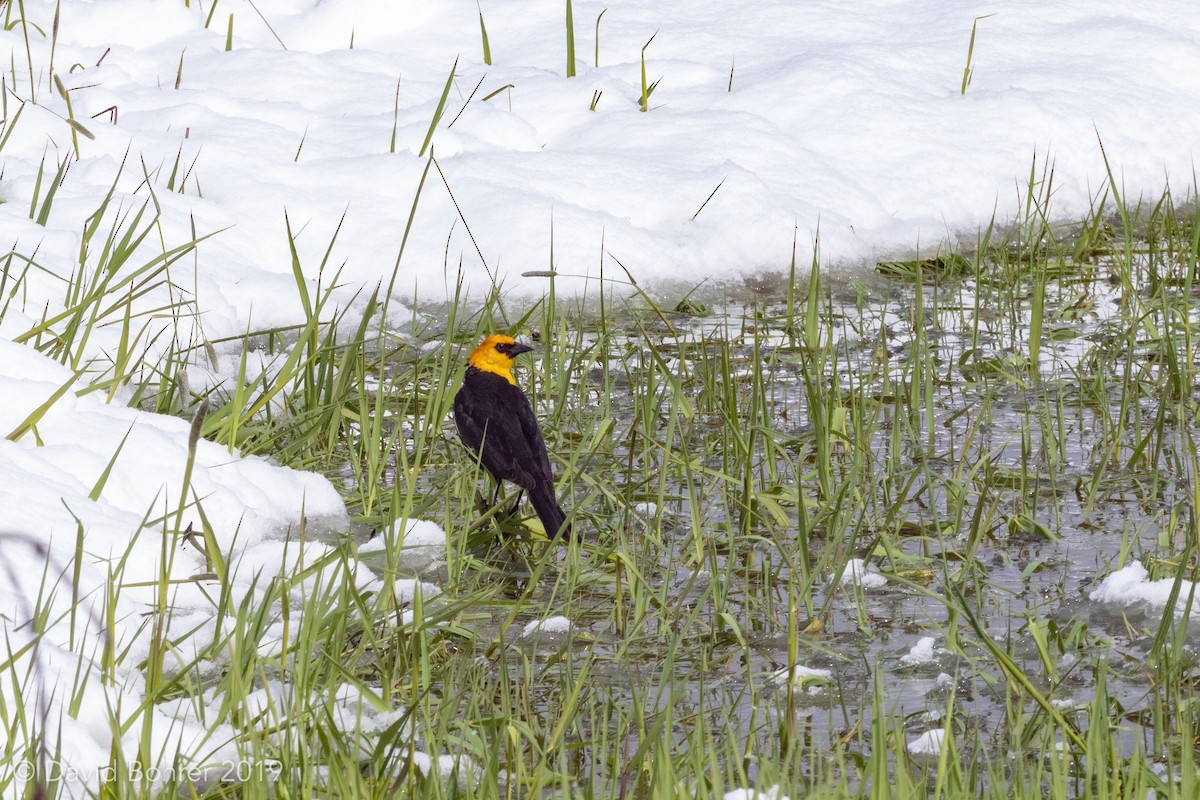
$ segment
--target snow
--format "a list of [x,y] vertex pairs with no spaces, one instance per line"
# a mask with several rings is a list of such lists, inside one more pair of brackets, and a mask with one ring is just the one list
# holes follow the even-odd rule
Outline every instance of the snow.
[[909,667],[924,665],[936,662],[938,653],[946,652],[941,648],[936,648],[936,637],[921,637],[915,645],[904,655],[900,657],[899,661],[902,666]]
[[458,792],[468,791],[479,783],[480,769],[468,756],[460,756],[442,755],[434,757],[419,750],[406,755],[423,775],[437,777],[446,787],[452,787]]
[[724,800],[790,800],[789,795],[785,794],[780,786],[776,785],[763,790],[746,788],[742,789],[735,789],[724,794]]
[[[599,273],[623,275],[614,258],[654,292],[786,270],[796,237],[804,265],[819,235],[822,263],[848,268],[973,237],[992,217],[1013,214],[1031,167],[1054,164],[1053,213],[1063,220],[1082,215],[1105,187],[1107,157],[1127,197],[1158,196],[1167,181],[1190,187],[1200,121],[1200,71],[1182,68],[1200,57],[1200,22],[1179,3],[1128,4],[1098,12],[1089,0],[997,0],[978,23],[971,86],[959,91],[975,9],[945,0],[918,5],[869,0],[849,13],[842,3],[631,2],[607,10],[600,25],[598,67],[593,30],[603,3],[575,2],[578,77],[565,78],[563,3],[395,3],[390,0],[260,0],[255,7],[222,4],[206,29],[211,3],[64,0],[49,70],[55,0],[26,0],[30,37],[19,24],[0,31],[0,52],[8,65],[0,146],[0,234],[14,255],[0,262],[0,549],[0,632],[21,684],[2,682],[0,702],[42,719],[79,777],[64,788],[71,797],[96,788],[96,768],[111,759],[111,710],[154,716],[152,746],[162,765],[218,763],[235,755],[231,728],[207,726],[202,707],[183,701],[142,708],[158,578],[169,577],[165,636],[185,642],[165,655],[167,675],[194,661],[215,637],[210,566],[198,538],[163,549],[163,531],[208,525],[230,568],[235,600],[265,603],[271,578],[323,563],[349,520],[329,481],[201,441],[186,496],[189,422],[128,408],[130,390],[95,388],[122,345],[122,312],[105,311],[65,365],[42,354],[63,326],[52,321],[72,304],[68,281],[120,280],[170,262],[133,303],[136,346],[150,361],[194,347],[184,380],[196,391],[230,383],[239,363],[244,332],[293,325],[306,318],[286,232],[290,229],[310,299],[330,295],[321,315],[352,327],[375,286],[392,289],[391,325],[399,326],[407,308],[453,295],[460,270],[468,295],[481,298],[496,279],[513,298],[540,295],[549,281],[520,273],[556,268],[558,293],[596,297]],[[361,551],[398,547],[415,572],[438,563],[446,533],[432,523],[410,519]],[[313,570],[284,600],[296,608],[332,582],[350,579],[363,591],[383,589],[373,561]],[[1103,582],[1094,599],[1159,598],[1163,589],[1134,564]],[[145,235],[116,274],[106,273],[104,238]],[[408,578],[387,583],[399,602],[437,595],[438,586]],[[272,618],[256,647],[274,653],[295,630]],[[105,676],[102,610],[108,604],[119,658]],[[454,82],[429,152],[420,152],[453,64]],[[644,114],[639,109],[642,46],[648,77],[659,82]],[[780,679],[820,683],[829,673],[796,666]],[[245,369],[250,378],[272,369],[271,357],[254,350]],[[494,64],[482,63],[478,14],[486,20]],[[68,383],[64,394],[30,427],[24,423]],[[47,623],[40,638],[25,623],[42,610]],[[94,238],[83,247],[87,220],[102,209]],[[867,585],[876,573],[853,569],[847,573]],[[263,703],[288,690],[263,685]],[[59,164],[67,171],[48,201]],[[62,80],[70,107],[50,78]],[[89,134],[72,134],[70,116]]]
[[841,578],[841,585],[857,586],[863,589],[873,589],[885,586],[888,582],[886,577],[879,573],[873,565],[868,565],[863,559],[851,558],[847,562]]
[[811,694],[816,694],[832,680],[832,671],[827,669],[813,668],[797,664],[777,671],[772,675],[772,682],[786,686],[789,682],[795,689],[805,689]]
[[[359,546],[359,557],[391,551],[396,554],[398,564],[401,568],[415,573],[428,571],[445,560],[447,542],[445,531],[437,524],[425,519],[395,520],[387,530]],[[373,563],[382,568],[383,564],[377,561]]]
[[907,747],[910,753],[915,756],[936,756],[940,754],[944,742],[945,730],[940,728],[926,731],[907,743]]
[[[1125,607],[1142,604],[1156,610],[1165,608],[1170,601],[1170,596],[1175,584],[1174,578],[1149,579],[1149,574],[1143,563],[1135,561],[1105,577],[1096,589],[1089,594],[1089,598],[1095,602]],[[1182,615],[1188,611],[1190,597],[1194,594],[1200,594],[1200,589],[1194,582],[1183,580],[1179,588],[1179,594],[1175,603],[1175,614]]]
[[[916,7],[876,0],[847,13],[842,3],[749,5],[738,11],[714,0],[673,7],[641,1],[607,9],[600,26],[600,66],[594,66],[594,20],[605,4],[575,3],[578,77],[566,79],[562,2],[478,5],[470,0],[398,8],[389,0],[276,0],[258,5],[267,22],[237,8],[231,52],[224,51],[227,8],[205,30],[206,4],[65,2],[55,58],[71,96],[73,114],[89,131],[42,229],[26,217],[42,154],[55,164],[71,150],[66,103],[42,82],[6,145],[2,218],[8,236],[57,271],[76,257],[81,222],[112,184],[128,149],[117,195],[128,207],[148,197],[132,193],[150,172],[166,241],[177,244],[207,233],[181,286],[195,289],[208,339],[297,321],[295,292],[284,222],[285,209],[310,279],[344,212],[331,264],[342,265],[343,303],[361,286],[389,281],[427,159],[420,153],[447,77],[458,60],[443,119],[431,141],[439,163],[424,183],[395,284],[398,297],[437,301],[452,293],[460,258],[469,292],[481,297],[493,275],[521,295],[546,291],[546,278],[521,278],[529,270],[559,269],[559,291],[595,292],[602,246],[651,287],[729,279],[788,266],[794,234],[807,251],[819,232],[823,259],[849,265],[976,235],[996,210],[1002,219],[1015,211],[1032,162],[1055,165],[1054,212],[1080,216],[1104,188],[1106,153],[1128,197],[1159,193],[1168,179],[1188,186],[1200,130],[1200,107],[1178,101],[1200,91],[1200,76],[1179,66],[1200,58],[1200,23],[1169,3],[1096,10],[1088,0],[996,2],[978,22],[969,89],[959,93],[975,9],[944,0]],[[639,109],[642,46],[654,35],[645,53],[648,80],[661,79],[644,114]],[[29,15],[48,29],[55,4],[31,0]],[[494,64],[482,63],[479,12],[483,11]],[[4,36],[19,66],[27,57],[19,30]],[[50,279],[32,275],[40,290],[25,309],[36,314]],[[35,63],[49,44],[33,37]],[[18,81],[16,97],[35,94]]]
[[521,637],[529,637],[540,634],[551,635],[564,635],[570,631],[572,627],[570,620],[563,616],[555,616],[544,619],[531,621],[524,626]]

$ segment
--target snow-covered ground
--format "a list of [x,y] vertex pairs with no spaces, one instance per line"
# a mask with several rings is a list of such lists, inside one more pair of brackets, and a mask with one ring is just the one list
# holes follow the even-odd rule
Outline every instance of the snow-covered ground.
[[[285,212],[308,280],[327,286],[340,268],[338,302],[349,305],[360,287],[391,283],[398,301],[439,301],[452,294],[458,271],[475,297],[496,281],[517,295],[539,295],[548,281],[520,273],[556,268],[560,291],[595,294],[600,270],[623,277],[616,259],[652,288],[785,270],[795,236],[806,264],[819,230],[822,261],[849,268],[965,236],[1016,209],[1032,167],[1054,164],[1054,213],[1081,216],[1105,188],[1106,155],[1128,198],[1190,188],[1200,129],[1200,27],[1189,3],[1097,4],[1091,0],[903,3],[879,0],[858,3],[574,2],[576,77],[566,78],[566,28],[562,1],[397,3],[392,0],[257,0],[191,0],[64,0],[56,33],[52,0],[25,0],[25,24],[13,3],[3,5],[4,127],[0,134],[0,240],[11,250],[0,291],[0,442],[0,525],[6,567],[0,573],[1,660],[36,637],[28,622],[37,587],[57,587],[46,639],[16,662],[26,686],[43,685],[52,723],[80,767],[108,763],[108,710],[136,708],[145,692],[139,665],[151,646],[144,613],[155,600],[163,522],[181,506],[188,424],[108,403],[81,378],[29,429],[21,424],[75,374],[15,340],[70,304],[65,278],[95,269],[110,226],[147,235],[123,269],[149,264],[158,254],[205,236],[136,307],[182,304],[192,316],[149,344],[152,351],[297,322],[302,317],[285,225]],[[198,498],[219,541],[243,566],[238,592],[262,591],[254,576],[320,556],[322,544],[286,545],[304,515],[310,530],[344,528],[345,509],[327,481],[201,443],[182,521],[202,528],[192,501]],[[194,576],[207,566],[197,550],[184,547],[169,570],[179,626],[202,626],[211,610]],[[104,646],[88,609],[99,608],[118,583],[116,636],[124,654],[112,677],[98,667]],[[158,742],[165,763],[205,738],[202,717],[162,708],[172,734]],[[81,358],[110,352],[122,333],[119,325],[96,329]],[[79,269],[84,229],[111,189],[114,195]],[[980,14],[969,88],[960,91],[974,17]],[[427,153],[421,152],[452,69],[450,92]],[[647,113],[640,110],[643,52],[652,92]],[[66,715],[61,704],[78,690],[86,713]],[[66,580],[77,548],[84,556],[77,586]],[[493,64],[484,64],[479,15],[483,13]],[[337,230],[325,273],[317,270]],[[77,590],[83,623],[70,613]],[[51,196],[59,164],[67,171]]]
[[[1127,196],[1158,196],[1169,179],[1181,195],[1190,185],[1200,125],[1200,25],[1187,2],[1112,4],[1002,0],[981,7],[952,2],[778,3],[574,3],[577,77],[567,79],[564,3],[396,3],[391,0],[269,0],[218,4],[207,27],[210,2],[105,0],[64,3],[53,64],[70,94],[73,115],[96,139],[83,138],[44,228],[26,219],[39,162],[56,163],[72,151],[67,104],[47,83],[49,41],[30,31],[38,106],[28,105],[5,147],[0,219],[7,242],[38,253],[47,267],[75,259],[82,220],[97,206],[129,151],[119,189],[132,192],[150,173],[168,244],[219,231],[203,243],[181,286],[196,290],[209,339],[295,320],[292,279],[283,213],[299,233],[303,264],[314,271],[344,211],[346,217],[331,258],[349,285],[389,280],[427,159],[419,155],[448,75],[458,67],[432,147],[446,181],[432,168],[424,183],[396,283],[397,295],[433,301],[445,298],[460,262],[470,289],[479,296],[489,287],[488,269],[510,289],[540,294],[547,280],[519,274],[555,266],[563,275],[598,277],[603,247],[644,283],[695,282],[786,268],[796,234],[803,264],[819,229],[823,259],[851,265],[976,233],[997,212],[1002,219],[1016,211],[1033,162],[1054,164],[1054,211],[1081,216],[1104,188],[1106,173],[1099,138]],[[5,33],[9,116],[31,92],[20,25]],[[28,0],[29,17],[49,32],[55,3]],[[974,17],[981,14],[972,55],[973,78],[964,96],[960,91]],[[657,82],[646,113],[640,112],[642,47],[648,81]],[[486,25],[493,64],[483,63],[479,11]],[[580,278],[561,282],[560,289],[596,289]],[[232,15],[232,51],[223,49]]]

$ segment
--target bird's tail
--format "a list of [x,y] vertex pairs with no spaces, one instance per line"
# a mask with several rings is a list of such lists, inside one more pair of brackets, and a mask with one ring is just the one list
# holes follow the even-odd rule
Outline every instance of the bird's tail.
[[553,538],[559,535],[565,536],[568,540],[572,538],[572,531],[569,525],[564,526],[566,519],[566,514],[559,505],[555,494],[553,484],[548,481],[528,490],[530,500],[543,526],[548,537]]

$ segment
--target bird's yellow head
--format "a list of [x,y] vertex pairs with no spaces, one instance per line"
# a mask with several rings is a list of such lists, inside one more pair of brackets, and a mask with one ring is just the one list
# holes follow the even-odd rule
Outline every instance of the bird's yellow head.
[[530,346],[517,342],[510,336],[498,334],[489,336],[469,356],[468,363],[480,371],[493,373],[505,378],[508,382],[515,385],[516,382],[511,372],[516,356],[532,350]]

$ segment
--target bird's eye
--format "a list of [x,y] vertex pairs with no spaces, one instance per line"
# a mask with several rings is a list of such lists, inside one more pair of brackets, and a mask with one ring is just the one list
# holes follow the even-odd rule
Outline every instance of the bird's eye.
[[507,344],[501,343],[495,344],[495,348],[498,352],[505,353],[507,352],[509,348]]

